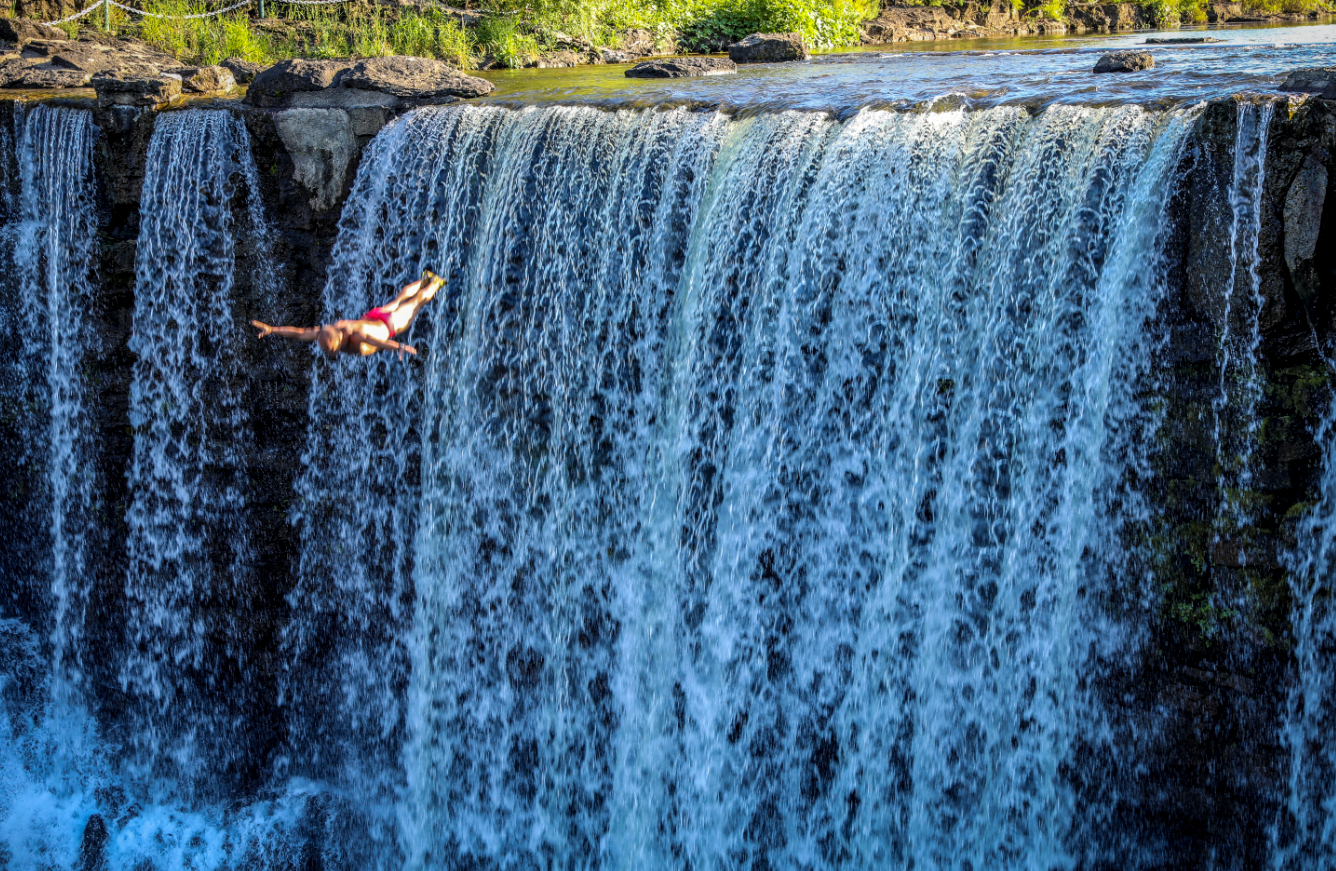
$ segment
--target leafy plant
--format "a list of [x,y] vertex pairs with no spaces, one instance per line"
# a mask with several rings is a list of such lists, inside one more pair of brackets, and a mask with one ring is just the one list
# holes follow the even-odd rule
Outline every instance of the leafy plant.
[[491,54],[503,67],[514,68],[523,67],[537,58],[539,51],[537,40],[533,35],[522,31],[517,16],[503,15],[490,15],[482,20],[476,30],[476,37],[479,48]]

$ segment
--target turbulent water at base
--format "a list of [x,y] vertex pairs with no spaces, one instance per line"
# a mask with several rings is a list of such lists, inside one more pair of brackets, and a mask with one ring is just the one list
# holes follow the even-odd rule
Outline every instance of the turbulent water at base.
[[230,112],[188,111],[159,116],[149,147],[140,210],[133,333],[129,347],[136,355],[129,412],[136,435],[128,477],[133,499],[127,511],[129,568],[126,587],[130,649],[121,673],[122,690],[132,699],[138,759],[145,775],[157,776],[170,791],[186,791],[224,767],[237,745],[236,701],[245,694],[246,671],[229,622],[242,616],[250,559],[246,520],[244,459],[250,431],[240,388],[246,379],[235,341],[244,322],[233,310],[240,247],[250,252],[252,263],[266,264],[264,221],[248,134],[240,118]]
[[[1124,482],[1141,471],[1150,412],[1138,402],[1151,352],[1159,239],[1192,111],[1065,107],[910,113],[862,111],[842,121],[822,114],[461,107],[419,111],[384,130],[366,152],[342,222],[325,300],[328,318],[366,309],[429,266],[449,281],[409,336],[423,356],[318,363],[301,504],[302,563],[288,645],[296,767],[374,806],[397,805],[397,852],[381,858],[410,867],[857,867],[1068,868],[1111,857],[1137,865],[1106,824],[1118,800],[1116,781],[1090,769],[1116,742],[1095,685],[1137,647],[1126,615],[1146,606],[1120,534],[1141,512]],[[345,481],[356,481],[365,498],[340,498]],[[335,427],[321,410],[355,409]]]

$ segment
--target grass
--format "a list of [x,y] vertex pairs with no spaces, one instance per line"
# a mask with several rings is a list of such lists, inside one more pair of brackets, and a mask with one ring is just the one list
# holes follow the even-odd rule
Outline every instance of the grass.
[[[361,4],[313,6],[289,5],[269,0],[269,13],[282,18],[251,19],[248,8],[216,17],[185,20],[129,16],[120,10],[113,11],[113,31],[135,35],[189,63],[212,64],[231,56],[265,64],[292,57],[355,58],[400,54],[440,58],[462,69],[476,68],[486,57],[504,67],[520,67],[534,62],[542,52],[567,47],[574,41],[597,47],[620,48],[629,29],[647,30],[661,49],[700,50],[756,32],[799,32],[816,49],[858,44],[861,22],[877,14],[879,0],[556,0],[497,0],[478,26],[469,30],[443,10],[406,8],[391,11]],[[144,11],[169,16],[191,15],[209,11],[203,0],[141,0]],[[73,37],[80,28],[100,28],[101,15],[64,25]]]

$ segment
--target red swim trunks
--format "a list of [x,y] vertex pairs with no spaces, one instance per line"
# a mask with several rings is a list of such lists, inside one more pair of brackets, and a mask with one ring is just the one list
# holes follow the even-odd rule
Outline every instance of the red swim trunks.
[[391,336],[395,335],[396,331],[392,322],[391,313],[381,308],[377,307],[370,310],[362,316],[362,320],[378,320],[385,324]]

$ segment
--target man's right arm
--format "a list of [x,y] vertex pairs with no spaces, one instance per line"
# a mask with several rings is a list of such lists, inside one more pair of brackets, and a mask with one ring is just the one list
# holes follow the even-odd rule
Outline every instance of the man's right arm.
[[315,341],[319,333],[319,328],[301,328],[285,326],[270,326],[258,321],[252,321],[252,325],[260,330],[259,338],[269,335],[274,335],[291,338],[306,342]]

